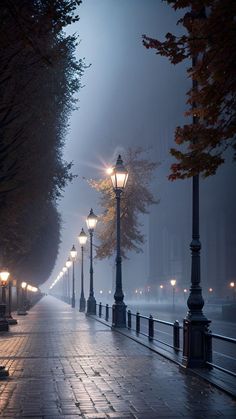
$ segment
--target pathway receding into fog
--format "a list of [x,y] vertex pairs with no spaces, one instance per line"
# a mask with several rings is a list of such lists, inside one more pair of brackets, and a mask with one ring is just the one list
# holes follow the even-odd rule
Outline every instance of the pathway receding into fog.
[[136,418],[141,419],[164,418],[203,418],[236,417],[236,402],[230,397],[200,379],[185,374],[174,364],[155,353],[93,319],[88,317],[53,297],[46,296],[24,317],[18,317],[18,325],[12,326],[10,332],[0,335],[0,365],[6,365],[9,369],[10,375],[8,379],[0,381],[0,417],[42,419],[66,418],[70,419],[78,417],[94,419],[113,418]]

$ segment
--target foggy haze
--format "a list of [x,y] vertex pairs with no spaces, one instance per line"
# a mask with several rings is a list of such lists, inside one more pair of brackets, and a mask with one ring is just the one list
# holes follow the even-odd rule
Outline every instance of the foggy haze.
[[[46,290],[64,266],[73,243],[80,252],[77,236],[83,227],[87,232],[85,221],[91,207],[98,216],[100,210],[98,203],[98,194],[88,186],[86,179],[103,177],[105,164],[114,163],[118,153],[130,147],[141,146],[151,148],[148,154],[150,159],[162,163],[155,173],[152,187],[160,204],[150,207],[150,214],[142,218],[146,240],[142,254],[128,254],[129,259],[123,262],[123,287],[126,294],[132,297],[136,289],[142,289],[168,283],[173,276],[177,279],[177,286],[186,287],[190,286],[190,255],[189,244],[191,240],[191,181],[178,181],[171,183],[167,178],[171,161],[168,149],[174,145],[174,131],[176,126],[184,122],[185,101],[190,82],[187,78],[185,65],[172,66],[167,60],[145,49],[142,43],[142,33],[162,40],[167,32],[178,33],[179,28],[175,26],[179,16],[165,3],[154,0],[101,0],[96,2],[92,0],[85,0],[78,10],[81,20],[70,28],[71,33],[77,32],[81,41],[77,48],[77,59],[85,57],[85,62],[92,65],[85,72],[82,82],[85,86],[79,93],[79,109],[73,112],[64,153],[65,160],[74,162],[73,172],[79,176],[66,190],[59,206],[63,221],[60,250],[54,270],[50,278],[40,289]],[[236,280],[236,272],[234,260],[236,259],[235,202],[235,166],[229,163],[220,169],[216,176],[201,182],[200,195],[201,218],[200,222],[202,249],[202,285],[205,290],[210,286],[220,294],[227,296],[227,285],[230,280]],[[114,258],[102,261],[94,260],[94,280],[95,296],[99,301],[99,290],[106,294],[114,286]],[[88,297],[89,263],[87,251],[85,255],[85,296]],[[79,294],[80,262],[76,266],[77,298]],[[222,257],[219,262],[219,251]]]

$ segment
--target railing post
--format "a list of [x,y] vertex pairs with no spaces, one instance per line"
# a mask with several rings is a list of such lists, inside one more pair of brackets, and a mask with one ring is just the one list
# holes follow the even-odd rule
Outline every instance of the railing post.
[[107,303],[106,305],[105,320],[108,321],[109,319],[109,306]]
[[173,325],[173,344],[174,350],[178,351],[180,348],[180,329],[179,322],[180,321],[176,320]]
[[99,306],[99,316],[101,319],[102,313],[102,304],[100,301]]
[[128,317],[128,329],[131,329],[132,324],[131,323],[131,312],[129,309],[127,313]]
[[139,333],[140,331],[140,314],[138,311],[136,314],[136,333]]
[[154,334],[154,322],[153,317],[151,314],[149,317],[149,336],[148,334],[149,340],[153,340]]

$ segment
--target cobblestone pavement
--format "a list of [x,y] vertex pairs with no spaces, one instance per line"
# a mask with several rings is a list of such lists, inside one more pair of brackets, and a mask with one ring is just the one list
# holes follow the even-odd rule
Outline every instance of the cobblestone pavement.
[[176,365],[137,343],[111,330],[106,326],[72,309],[66,304],[48,296],[40,301],[25,317],[19,317],[19,325],[12,326],[10,332],[0,335],[0,365],[6,365],[9,369],[10,375],[8,379],[0,381],[0,417],[17,418],[43,418],[47,419],[62,418],[70,419],[80,417],[85,419],[122,418],[150,419],[157,418],[205,418],[236,417],[236,401],[207,383],[180,371]]

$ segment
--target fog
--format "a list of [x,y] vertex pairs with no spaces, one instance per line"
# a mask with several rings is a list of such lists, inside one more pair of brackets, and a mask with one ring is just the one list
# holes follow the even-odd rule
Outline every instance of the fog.
[[[169,284],[170,278],[177,278],[176,298],[183,299],[182,289],[190,285],[191,198],[191,181],[178,181],[171,183],[167,178],[171,161],[169,149],[174,143],[174,132],[176,125],[184,123],[185,97],[191,81],[187,78],[185,65],[172,66],[167,60],[144,48],[142,44],[142,33],[161,39],[169,30],[177,33],[180,29],[176,26],[177,14],[163,2],[154,0],[99,0],[85,0],[79,8],[80,21],[70,28],[71,33],[78,32],[81,41],[77,49],[78,59],[85,57],[85,62],[92,65],[86,70],[82,81],[84,86],[79,95],[79,109],[73,112],[64,153],[65,160],[74,162],[73,172],[79,176],[66,190],[59,206],[63,221],[60,250],[54,271],[42,288],[46,291],[64,265],[73,244],[79,249],[77,237],[83,226],[86,230],[86,218],[91,207],[98,216],[101,210],[98,205],[98,195],[89,186],[86,179],[103,177],[104,164],[113,163],[118,153],[130,147],[141,146],[149,149],[149,158],[161,163],[152,182],[152,188],[160,203],[150,208],[150,215],[141,218],[146,239],[142,254],[131,253],[123,263],[123,288],[128,299],[136,298],[137,293],[159,297],[159,285],[164,284],[165,298],[171,300],[173,292]],[[235,196],[235,167],[230,161],[222,167],[214,177],[200,182],[200,216],[202,251],[202,285],[206,296],[209,286],[216,298],[231,298],[229,282],[236,279],[235,261],[236,257]],[[108,291],[114,289],[114,258],[105,261],[94,260],[94,278],[95,298],[108,295]],[[85,254],[85,295],[88,296],[89,269],[88,250]],[[80,261],[76,265],[76,278],[77,296],[79,295]]]

